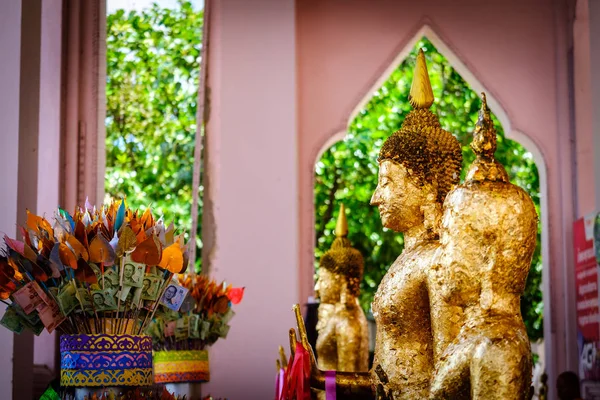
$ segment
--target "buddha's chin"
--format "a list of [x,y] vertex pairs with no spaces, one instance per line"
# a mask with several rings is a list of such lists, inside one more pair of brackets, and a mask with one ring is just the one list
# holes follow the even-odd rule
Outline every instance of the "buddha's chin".
[[395,231],[397,231],[395,226],[394,221],[390,216],[388,212],[381,212],[380,214],[380,218],[382,222],[382,226],[388,229]]

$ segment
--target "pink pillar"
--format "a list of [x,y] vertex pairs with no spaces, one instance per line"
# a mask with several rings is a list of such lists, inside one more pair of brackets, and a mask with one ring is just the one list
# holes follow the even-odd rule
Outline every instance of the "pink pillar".
[[[62,25],[61,0],[24,0],[1,3],[0,8],[0,52],[4,55],[0,67],[0,109],[3,132],[0,136],[0,163],[3,185],[13,190],[2,190],[1,198],[0,231],[12,237],[17,237],[17,224],[24,223],[26,207],[35,213],[49,213],[57,205],[59,188],[58,175],[60,147],[60,92]],[[0,332],[0,362],[3,366],[0,375],[0,398],[31,398],[33,387],[33,360],[55,369],[54,336],[44,334],[34,340],[33,335],[26,333],[17,336],[2,328]],[[34,358],[34,347],[38,352]]]
[[[2,134],[0,134],[0,171],[2,171],[2,181],[5,188],[16,188],[18,183],[18,177],[16,172],[18,167],[19,121],[19,106],[18,101],[19,93],[21,30],[21,0],[16,0],[5,2],[0,2],[0,53],[2,57],[0,64],[0,121],[2,121]],[[12,375],[13,371],[12,360],[13,334],[4,329],[0,329],[0,364],[4,367],[0,368],[0,398],[7,399],[12,398]],[[16,190],[0,190],[0,203],[2,207],[0,214],[0,232],[13,236],[16,235],[17,209],[17,195]],[[0,314],[4,313],[4,305]]]
[[[41,0],[22,0],[20,93],[18,98],[19,108],[19,145],[18,150],[19,156],[18,169],[14,172],[18,175],[17,196],[17,223],[22,226],[26,220],[26,209],[37,212],[38,182],[40,178],[39,163],[40,90],[41,18],[42,9]],[[33,398],[33,370],[34,334],[25,330],[19,335],[15,335],[13,353],[13,398]]]
[[298,238],[298,210],[296,100],[295,17],[293,0],[218,0],[211,3],[211,26],[209,50],[208,88],[210,113],[207,126],[204,225],[203,233],[205,266],[212,276],[247,288],[243,302],[235,308],[236,313],[227,339],[218,343],[211,351],[211,382],[203,388],[204,394],[235,399],[267,399],[273,397],[276,359],[278,345],[287,346],[288,330],[295,324],[291,307],[299,301],[297,248]]
[[578,0],[573,28],[574,34],[574,81],[576,146],[578,216],[586,215],[594,211],[596,207],[596,186],[594,176],[594,154],[593,109],[591,80],[590,41],[590,35],[589,0]]
[[[593,152],[592,157],[594,161],[595,202],[595,211],[600,211],[600,78],[597,73],[595,74],[590,73],[590,78],[591,100],[589,106],[593,115],[591,127],[591,131],[593,138]],[[600,4],[596,1],[591,0],[588,4],[589,20],[588,22],[589,30],[588,38],[589,42],[589,49],[590,71],[599,71],[600,67]]]
[[[60,157],[56,156],[60,153],[61,72],[62,58],[62,0],[43,0],[41,10],[41,41],[39,103],[39,129],[37,204],[37,213],[50,219],[59,204]],[[55,372],[59,366],[56,363],[56,352],[57,334],[48,334],[45,330],[40,336],[34,338],[34,365],[44,365]]]
[[63,149],[64,156],[61,161],[62,182],[61,205],[71,212],[76,205],[82,205],[87,196],[92,204],[102,204],[104,195],[105,133],[104,121],[105,115],[105,42],[105,0],[91,0],[87,1],[65,0],[65,44],[63,66],[64,70],[63,81],[64,92]]

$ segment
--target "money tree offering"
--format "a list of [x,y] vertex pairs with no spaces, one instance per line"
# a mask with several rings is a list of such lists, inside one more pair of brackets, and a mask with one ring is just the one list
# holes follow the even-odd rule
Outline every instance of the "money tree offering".
[[[153,337],[154,349],[154,378],[156,383],[206,382],[210,379],[208,355],[206,348],[222,338],[226,338],[229,328],[229,322],[234,315],[232,305],[237,304],[242,300],[244,288],[235,288],[225,283],[220,284],[204,276],[188,275],[179,275],[181,286],[189,293],[180,303],[175,299],[174,304],[180,304],[177,312],[170,304],[170,300],[166,298],[162,307],[148,327],[146,333]],[[165,291],[165,297],[176,298],[177,294],[174,290],[168,295]]]
[[166,227],[161,219],[155,219],[149,209],[139,212],[127,208],[124,201],[111,203],[98,209],[87,202],[84,208],[77,208],[72,215],[59,208],[55,213],[53,223],[28,211],[26,225],[20,228],[22,241],[4,236],[4,248],[0,250],[0,300],[8,306],[0,322],[5,327],[16,333],[28,329],[39,335],[44,328],[49,332],[56,330],[61,333],[61,385],[78,387],[109,386],[148,386],[152,384],[152,339],[143,333],[161,303],[173,310],[178,310],[188,290],[172,281],[174,274],[185,272],[188,263],[187,248],[183,241],[183,235],[175,236],[173,225]]

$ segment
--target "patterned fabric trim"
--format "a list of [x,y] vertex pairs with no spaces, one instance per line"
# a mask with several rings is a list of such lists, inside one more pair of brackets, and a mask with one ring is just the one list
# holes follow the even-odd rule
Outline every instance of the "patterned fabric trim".
[[80,334],[76,335],[62,335],[60,339],[60,351],[83,351],[96,352],[119,351],[152,351],[152,341],[151,337],[144,335],[111,335],[105,334],[91,335]]
[[80,387],[116,386],[151,386],[153,383],[153,378],[152,369],[144,369],[110,370],[61,370],[61,386]]
[[150,336],[124,335],[109,335],[105,334],[93,335],[78,334],[80,335],[62,335],[60,339],[61,359],[61,385],[67,387],[132,386],[141,387],[153,385],[152,354],[152,342]]
[[155,383],[192,382],[208,382],[210,377],[210,371],[207,351],[162,351],[154,353],[154,361]]

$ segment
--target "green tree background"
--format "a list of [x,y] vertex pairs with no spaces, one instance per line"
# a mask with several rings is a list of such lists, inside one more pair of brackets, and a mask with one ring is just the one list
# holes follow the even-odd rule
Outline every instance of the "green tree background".
[[[107,62],[106,173],[105,178],[106,200],[124,198],[131,207],[143,210],[148,206],[168,224],[172,221],[179,232],[191,229],[192,170],[195,144],[197,95],[202,37],[203,12],[193,8],[189,1],[180,0],[177,8],[169,9],[154,5],[148,9],[126,12],[122,9],[107,15]],[[202,245],[199,235],[201,228],[199,220],[197,247]],[[198,215],[202,215],[202,202]],[[197,257],[197,267],[201,260]]]
[[[468,165],[475,159],[469,146],[481,102],[478,96],[429,40],[423,38],[404,61],[394,70],[389,78],[373,95],[371,99],[350,124],[346,137],[329,148],[317,163],[315,168],[316,180],[314,192],[316,215],[316,231],[315,268],[322,254],[330,248],[334,238],[335,223],[340,203],[344,203],[348,210],[349,239],[365,258],[365,273],[361,288],[361,306],[368,311],[378,285],[388,268],[403,250],[403,236],[382,227],[377,208],[368,205],[377,181],[378,166],[376,159],[383,142],[390,134],[399,129],[405,116],[412,109],[407,101],[412,79],[417,50],[422,47],[425,51],[432,85],[436,100],[431,110],[439,116],[442,127],[456,135],[463,147],[463,179]],[[498,133],[497,159],[506,166],[512,182],[524,188],[532,197],[540,216],[539,173],[531,155],[518,143],[506,138],[497,117],[493,116]],[[526,291],[521,302],[521,309],[530,339],[534,341],[543,338],[543,306],[540,288],[542,267],[541,258],[540,226],[538,226],[538,243],[527,282]]]

